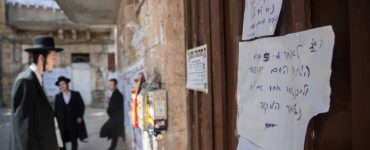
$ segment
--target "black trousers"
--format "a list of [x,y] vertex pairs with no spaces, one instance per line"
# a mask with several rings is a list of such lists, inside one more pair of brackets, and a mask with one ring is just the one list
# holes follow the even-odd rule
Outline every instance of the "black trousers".
[[[65,132],[64,133],[64,139],[62,140],[66,141],[70,141],[72,144],[72,150],[77,150],[78,148],[78,140],[76,136],[72,135],[71,134],[71,130],[70,132],[69,128],[66,128]],[[66,142],[63,143],[63,148],[60,150],[66,150]]]
[[[111,140],[111,145],[108,150],[115,150],[118,142],[118,137],[120,136],[116,136],[111,138],[112,142]],[[124,141],[123,137],[122,135],[122,138]]]

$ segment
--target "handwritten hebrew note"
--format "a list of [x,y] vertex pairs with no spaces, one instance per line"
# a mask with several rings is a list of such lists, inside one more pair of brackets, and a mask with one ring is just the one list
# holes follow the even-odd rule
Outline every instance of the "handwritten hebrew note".
[[239,59],[237,91],[238,111],[237,129],[240,136],[265,149],[274,150],[296,150],[303,149],[306,130],[309,120],[314,116],[320,113],[327,112],[330,104],[330,85],[331,65],[334,42],[334,34],[331,26],[323,27],[278,37],[267,38],[249,42],[243,42],[239,43]]
[[242,39],[244,40],[248,40],[257,37],[269,35],[273,35],[277,24],[282,4],[282,0],[246,0],[245,3],[244,19],[243,26],[243,32]]

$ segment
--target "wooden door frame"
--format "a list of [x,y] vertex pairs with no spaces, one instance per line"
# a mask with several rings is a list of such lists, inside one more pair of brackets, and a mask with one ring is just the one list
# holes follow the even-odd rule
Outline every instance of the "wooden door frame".
[[[212,126],[212,94],[213,93],[212,88],[209,88],[208,94],[199,91],[189,90],[188,95],[188,104],[190,112],[189,118],[190,134],[189,132],[190,149],[213,149],[213,142],[211,137],[213,137]],[[185,0],[185,8],[186,32],[186,49],[189,49],[205,44],[209,45],[210,41],[209,20],[209,11],[209,0],[204,0],[200,1],[194,0]],[[212,72],[211,63],[211,53],[208,45],[207,57],[208,55],[208,72]],[[208,75],[208,87],[212,86],[212,77],[210,73]]]
[[[204,44],[208,44],[209,92],[206,96],[198,92],[193,91],[189,91],[189,96],[188,100],[191,113],[200,114],[195,109],[199,109],[198,104],[212,106],[205,109],[210,114],[202,115],[202,119],[207,116],[212,118],[208,122],[211,129],[207,132],[213,139],[201,139],[203,132],[198,130],[203,120],[191,117],[189,122],[193,121],[196,125],[188,124],[191,128],[189,139],[191,145],[201,149],[236,149],[238,141],[236,134],[237,101],[236,98],[237,72],[238,45],[241,40],[243,15],[244,11],[244,1],[236,0],[202,0],[197,4],[197,0],[185,0],[186,40],[186,47],[189,49]],[[296,1],[296,0],[284,1],[285,7],[280,18],[284,18],[284,24],[279,25],[279,33],[282,34],[301,31],[310,27],[310,15],[309,0]],[[207,143],[201,143],[201,141],[208,141],[212,145],[207,145]],[[208,39],[204,41],[198,39]],[[192,104],[190,102],[198,102]],[[200,130],[208,130],[204,128]]]
[[216,149],[222,150],[226,148],[225,140],[226,122],[226,109],[225,74],[224,47],[223,4],[221,0],[185,0],[186,39],[187,49],[206,44],[208,48],[208,85],[209,89],[207,94],[190,90],[188,94],[190,125],[191,129],[189,139],[192,148],[201,149]]
[[362,0],[349,0],[350,33],[351,51],[350,55],[351,59],[351,72],[352,114],[352,139],[353,149],[366,149],[370,147],[370,131],[368,128],[370,125],[369,117],[370,111],[370,96],[369,89],[370,81],[369,79],[370,73],[369,69],[364,68],[370,64],[370,47],[368,41],[370,38],[370,33],[369,29],[370,23],[370,2]]

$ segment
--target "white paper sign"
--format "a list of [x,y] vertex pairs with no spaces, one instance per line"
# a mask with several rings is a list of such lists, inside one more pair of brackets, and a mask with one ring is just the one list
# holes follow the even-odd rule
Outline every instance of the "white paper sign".
[[[55,85],[55,83],[57,80],[59,76],[64,76],[70,79],[71,79],[71,72],[70,68],[56,68],[51,72],[45,72],[43,75],[43,82],[45,91],[47,96],[55,96],[58,92],[59,94],[59,87]],[[69,84],[70,89],[72,89],[71,84]]]
[[198,47],[188,50],[186,54],[187,62],[187,81],[186,88],[191,89],[206,92],[207,94],[208,90],[208,79],[207,58],[207,45],[203,45],[203,46]]
[[242,39],[244,40],[248,40],[253,38],[262,36],[273,35],[277,24],[282,4],[282,0],[246,0],[245,3],[244,17],[243,28],[243,32]]
[[237,93],[238,109],[237,130],[241,137],[245,138],[257,145],[265,149],[274,150],[299,150],[304,148],[304,143],[307,125],[310,119],[320,113],[327,112],[330,105],[330,87],[331,65],[334,42],[334,34],[331,26],[328,26],[297,33],[290,34],[285,36],[262,39],[250,42],[243,42],[239,43],[239,61]]

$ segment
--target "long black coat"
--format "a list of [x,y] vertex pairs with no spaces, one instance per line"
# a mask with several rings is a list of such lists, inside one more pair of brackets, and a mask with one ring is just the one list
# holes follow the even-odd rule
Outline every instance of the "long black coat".
[[123,111],[123,100],[124,102],[123,96],[119,90],[117,88],[112,94],[112,95],[109,101],[109,105],[107,111],[109,118],[107,122],[102,126],[100,133],[100,137],[106,137],[110,138],[118,136],[124,136],[124,125],[123,118],[124,120]]
[[[81,140],[87,138],[87,134],[86,127],[84,122],[83,117],[85,110],[85,105],[79,92],[73,91],[69,91],[71,92],[71,96],[70,100],[68,104],[65,104],[64,98],[62,93],[58,93],[55,97],[55,115],[58,121],[59,126],[63,139],[64,143],[78,138]],[[83,120],[81,124],[77,124],[77,119],[78,117],[82,119]],[[67,137],[65,132],[69,132],[69,136]]]
[[48,101],[43,89],[40,84],[35,74],[29,68],[18,75],[16,79],[12,88],[11,95],[12,101],[11,105],[12,109],[11,124],[10,137],[9,150],[58,150],[57,138],[56,137],[54,121],[54,112]]

